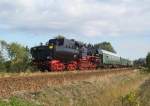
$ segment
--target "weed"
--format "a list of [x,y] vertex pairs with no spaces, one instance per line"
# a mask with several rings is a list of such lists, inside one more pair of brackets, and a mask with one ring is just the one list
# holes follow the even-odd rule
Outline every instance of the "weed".
[[8,101],[0,100],[0,106],[41,106],[37,104],[36,104],[32,102],[30,102],[26,100],[21,99],[16,97],[11,97]]

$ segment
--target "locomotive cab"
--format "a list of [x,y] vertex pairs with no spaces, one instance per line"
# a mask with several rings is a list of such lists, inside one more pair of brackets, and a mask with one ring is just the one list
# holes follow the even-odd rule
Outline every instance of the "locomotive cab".
[[62,39],[54,39],[57,41],[56,44],[54,51],[54,58],[57,59],[58,59],[64,62],[72,61],[78,59],[79,54],[78,47],[77,45],[76,47],[76,42],[74,40]]

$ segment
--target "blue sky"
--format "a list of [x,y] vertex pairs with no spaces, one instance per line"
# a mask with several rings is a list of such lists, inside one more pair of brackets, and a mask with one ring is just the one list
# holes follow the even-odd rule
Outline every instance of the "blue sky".
[[0,40],[5,40],[9,42],[17,42],[23,45],[27,45],[31,47],[40,43],[41,42],[45,42],[49,39],[53,38],[55,35],[62,34],[68,38],[72,38],[86,42],[95,43],[105,41],[110,41],[118,53],[118,54],[127,58],[134,59],[146,56],[147,52],[150,51],[150,20],[149,22],[150,16],[150,0],[0,0]]

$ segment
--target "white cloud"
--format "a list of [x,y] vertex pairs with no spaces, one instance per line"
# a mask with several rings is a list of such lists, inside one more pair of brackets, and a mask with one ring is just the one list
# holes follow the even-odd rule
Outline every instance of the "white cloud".
[[81,35],[88,36],[102,36],[106,35],[111,36],[129,35],[133,35],[147,33],[150,31],[150,1],[148,0],[100,0],[102,1],[96,0],[4,0],[0,0],[0,30],[13,31],[20,31],[34,33],[68,33]]

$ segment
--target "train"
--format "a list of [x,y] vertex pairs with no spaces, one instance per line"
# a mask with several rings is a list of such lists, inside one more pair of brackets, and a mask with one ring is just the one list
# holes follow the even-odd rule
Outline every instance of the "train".
[[94,70],[98,68],[108,68],[127,67],[131,67],[133,66],[133,62],[130,60],[117,55],[117,54],[98,48],[95,48],[95,47],[91,45],[87,45],[81,42],[77,41],[73,39],[59,38],[55,38],[57,39],[50,39],[47,43],[43,45],[43,44],[31,48],[32,62],[32,64],[42,71],[47,70],[52,72],[63,71],[68,70],[66,71],[83,70]]

